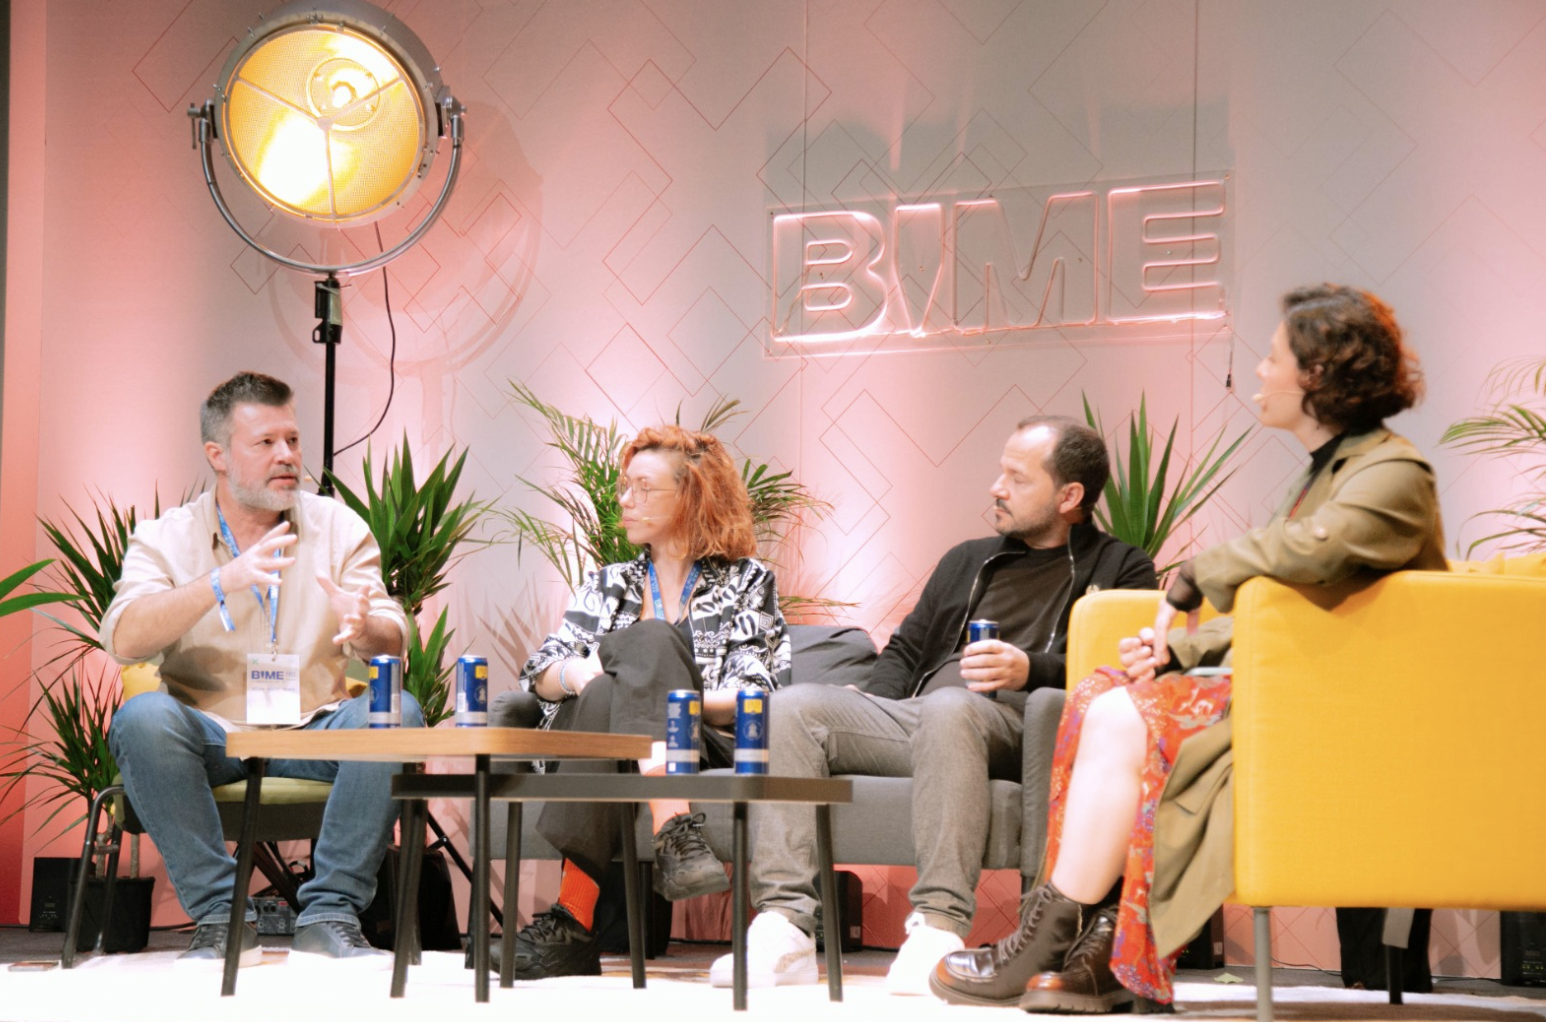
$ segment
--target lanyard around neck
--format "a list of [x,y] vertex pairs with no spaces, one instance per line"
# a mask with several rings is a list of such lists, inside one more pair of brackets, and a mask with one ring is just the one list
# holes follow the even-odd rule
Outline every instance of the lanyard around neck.
[[[666,616],[659,582],[655,567],[651,560],[648,567],[648,572],[655,616],[659,619],[670,623],[670,619]],[[686,612],[691,595],[701,571],[701,563],[695,561],[686,578],[681,595],[680,608],[682,612]]]
[[[261,608],[266,610],[269,616],[270,630],[270,652],[278,652],[277,633],[277,611],[279,600],[279,586],[277,582],[271,584],[268,590],[268,598],[266,606],[263,595],[256,583],[250,587]],[[240,550],[217,502],[216,509],[222,537],[233,559],[240,557]],[[223,623],[227,631],[234,630],[234,624],[230,618],[229,612],[221,602],[220,609]]]

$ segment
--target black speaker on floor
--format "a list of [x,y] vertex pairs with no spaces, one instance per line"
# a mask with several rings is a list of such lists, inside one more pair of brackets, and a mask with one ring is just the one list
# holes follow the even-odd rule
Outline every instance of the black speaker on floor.
[[[62,932],[65,928],[79,860],[72,857],[37,857],[34,861],[29,930],[33,932]],[[131,878],[120,877],[115,881],[113,913],[108,933],[103,943],[105,952],[126,953],[142,950],[147,944],[153,900],[154,877]],[[80,929],[76,943],[78,951],[90,951],[95,946],[99,929],[105,887],[101,877],[93,877],[89,881]]]
[[1501,982],[1507,985],[1546,985],[1546,913],[1505,912],[1500,912]]
[[[462,950],[462,945],[447,861],[440,848],[426,848],[421,866],[418,905],[418,917],[421,945],[424,950]],[[395,944],[394,907],[400,864],[400,848],[394,844],[388,850],[379,870],[374,900],[359,917],[363,935],[374,947],[391,950]]]
[[[853,953],[862,949],[863,923],[863,893],[862,884],[857,874],[849,871],[837,871],[836,875],[837,899],[841,908],[842,933],[840,943],[840,950],[845,953]],[[818,952],[825,951],[824,942],[818,934],[817,945]]]
[[61,932],[65,929],[70,883],[79,860],[66,857],[36,857],[33,863],[32,890],[28,929],[32,932]]
[[1212,916],[1199,933],[1183,949],[1177,961],[1177,968],[1208,970],[1220,968],[1224,966],[1224,920],[1222,908]]

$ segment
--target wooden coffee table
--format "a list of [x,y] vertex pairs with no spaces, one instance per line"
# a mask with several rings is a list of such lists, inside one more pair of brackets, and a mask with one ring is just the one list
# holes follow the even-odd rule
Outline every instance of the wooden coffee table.
[[[473,798],[474,879],[472,883],[475,990],[478,1002],[488,1000],[489,838],[489,803],[491,780],[504,781],[508,776],[491,776],[492,760],[611,759],[627,770],[626,764],[650,756],[651,740],[648,736],[488,727],[484,728],[399,728],[343,730],[273,730],[233,732],[227,736],[227,755],[247,760],[248,778],[231,908],[230,934],[237,934],[244,922],[246,898],[233,895],[249,888],[253,862],[254,828],[266,760],[288,758],[345,761],[399,762],[410,768],[432,759],[473,757],[474,773],[448,776],[466,784],[456,794]],[[401,996],[417,936],[417,877],[424,841],[407,837],[424,831],[424,797],[416,795],[405,806],[403,825],[405,865],[396,903],[393,996]],[[241,941],[228,939],[222,987],[223,996],[234,995]],[[394,777],[394,792],[406,778],[432,780],[440,776],[414,773]],[[630,925],[637,894],[630,890]],[[506,943],[506,958],[512,954],[514,934]]]
[[[402,774],[393,779],[393,796],[421,804],[429,798],[472,797],[478,801],[477,819],[486,819],[487,799],[509,801],[505,887],[505,906],[517,904],[520,855],[521,805],[526,801],[579,801],[641,804],[658,798],[733,804],[733,1007],[745,1011],[747,980],[746,941],[749,894],[748,837],[747,817],[749,804],[772,802],[813,804],[816,815],[822,915],[830,1001],[841,1001],[841,924],[832,854],[830,805],[852,801],[852,782],[845,779],[816,779],[755,775],[697,775],[641,776],[635,773],[601,774],[522,773],[475,777],[451,774]],[[633,984],[636,989],[645,987],[643,893],[639,890],[634,822],[631,814],[622,814],[622,846]],[[411,909],[416,903],[420,854],[406,862],[402,900]],[[511,986],[515,939],[508,931],[502,945],[501,986]],[[478,863],[487,861],[487,844],[479,845]],[[480,925],[487,930],[486,907]],[[486,983],[486,970],[479,970]]]

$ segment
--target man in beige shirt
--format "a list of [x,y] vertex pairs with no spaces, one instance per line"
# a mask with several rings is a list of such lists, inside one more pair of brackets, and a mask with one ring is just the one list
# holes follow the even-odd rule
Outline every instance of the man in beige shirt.
[[[262,725],[314,728],[360,728],[368,724],[368,696],[348,697],[343,673],[350,658],[400,653],[407,619],[382,584],[379,549],[363,520],[339,502],[300,491],[301,455],[290,387],[272,377],[242,372],[213,391],[200,410],[203,448],[217,479],[214,491],[137,527],[125,555],[123,575],[100,628],[104,649],[123,665],[159,656],[163,690],[131,698],[116,712],[108,738],[131,801],[161,853],[183,908],[198,927],[180,962],[218,966],[225,954],[235,864],[224,843],[211,788],[243,779],[245,765],[225,754],[227,732]],[[390,963],[361,934],[357,914],[369,904],[396,813],[389,794],[392,764],[272,761],[268,774],[333,782],[314,856],[315,877],[303,886],[291,962]],[[240,940],[243,966],[261,960],[250,904]],[[405,692],[402,710],[404,726],[423,726],[419,708]]]

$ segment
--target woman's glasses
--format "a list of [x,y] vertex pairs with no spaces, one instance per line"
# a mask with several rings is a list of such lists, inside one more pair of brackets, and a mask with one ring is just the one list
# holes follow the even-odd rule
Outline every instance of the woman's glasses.
[[617,488],[617,497],[620,503],[624,502],[632,492],[637,504],[641,505],[647,504],[653,495],[667,494],[676,492],[676,488],[651,488],[645,482],[631,483],[624,481],[620,481]]

